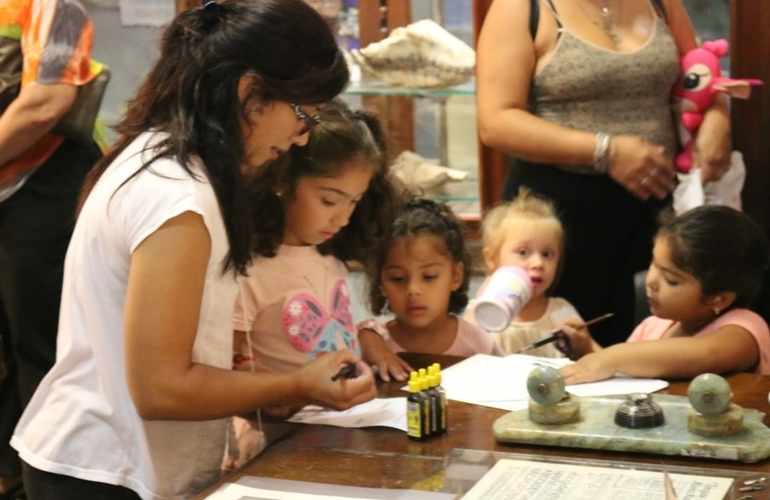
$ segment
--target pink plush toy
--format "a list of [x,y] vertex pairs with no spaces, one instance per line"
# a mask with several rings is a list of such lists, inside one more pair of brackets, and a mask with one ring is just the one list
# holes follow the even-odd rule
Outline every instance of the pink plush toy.
[[727,54],[729,48],[727,40],[722,39],[712,41],[707,41],[700,47],[692,50],[683,55],[681,59],[682,74],[674,90],[674,95],[680,99],[681,121],[682,125],[689,135],[684,144],[684,151],[677,156],[675,161],[677,169],[681,172],[688,173],[692,166],[692,157],[691,152],[693,139],[703,120],[703,113],[713,102],[718,92],[723,92],[732,97],[746,99],[751,96],[752,86],[759,86],[764,84],[761,80],[751,79],[734,79],[722,77],[719,58]]

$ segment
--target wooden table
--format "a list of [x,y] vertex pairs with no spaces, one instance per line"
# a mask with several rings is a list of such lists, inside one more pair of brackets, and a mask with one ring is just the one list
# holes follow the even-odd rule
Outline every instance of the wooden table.
[[[507,411],[453,401],[449,401],[448,432],[444,435],[420,442],[409,440],[404,432],[389,428],[371,428],[355,429],[320,425],[286,424],[286,433],[246,466],[225,478],[221,482],[233,482],[243,475],[247,475],[312,482],[379,488],[411,488],[440,473],[445,468],[445,459],[454,449],[465,449],[528,454],[549,457],[581,459],[706,468],[733,469],[770,475],[770,459],[751,464],[719,460],[581,449],[498,443],[492,432],[492,423]],[[745,408],[753,408],[765,413],[764,423],[768,425],[770,376],[739,374],[727,377],[734,393],[733,402]],[[409,354],[404,356],[414,368],[425,367],[435,360],[447,367],[463,358]],[[379,397],[403,397],[407,394],[400,390],[402,383],[382,383],[379,387]],[[664,393],[685,396],[690,381],[672,381]],[[206,492],[200,499],[215,490],[218,485]]]

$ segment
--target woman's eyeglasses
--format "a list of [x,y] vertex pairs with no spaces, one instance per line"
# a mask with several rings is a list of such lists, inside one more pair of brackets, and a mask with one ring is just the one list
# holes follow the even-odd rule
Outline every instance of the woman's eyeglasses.
[[321,120],[318,115],[312,115],[306,112],[300,105],[293,103],[288,103],[296,115],[298,119],[302,121],[304,125],[299,135],[303,135],[309,132],[311,129],[319,124]]

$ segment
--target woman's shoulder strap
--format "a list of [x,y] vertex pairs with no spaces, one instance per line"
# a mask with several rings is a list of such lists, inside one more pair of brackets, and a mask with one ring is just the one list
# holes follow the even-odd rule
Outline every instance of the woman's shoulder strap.
[[663,0],[651,0],[654,7],[660,17],[664,20],[667,18],[665,6],[663,2]]
[[539,4],[539,0],[530,0],[530,14],[529,27],[531,36],[534,41],[536,35],[539,22],[540,12]]
[[[540,15],[540,0],[530,0],[530,18],[529,23],[530,33],[533,40],[535,39],[537,33]],[[555,14],[556,10],[551,0],[545,0],[547,1],[552,12]],[[557,17],[557,22],[560,28],[561,24]]]

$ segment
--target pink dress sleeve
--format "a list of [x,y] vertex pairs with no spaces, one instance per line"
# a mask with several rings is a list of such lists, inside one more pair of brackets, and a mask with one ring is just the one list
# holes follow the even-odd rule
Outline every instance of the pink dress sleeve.
[[663,319],[654,316],[650,316],[639,324],[628,338],[626,342],[635,342],[660,339],[666,331],[673,323],[671,320]]
[[754,373],[766,374],[770,374],[770,330],[768,326],[761,316],[747,309],[734,309],[727,312],[713,321],[695,336],[704,336],[723,326],[732,325],[738,326],[748,331],[754,338],[757,343],[759,351],[759,361]]

